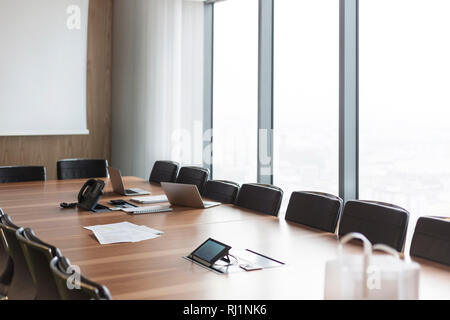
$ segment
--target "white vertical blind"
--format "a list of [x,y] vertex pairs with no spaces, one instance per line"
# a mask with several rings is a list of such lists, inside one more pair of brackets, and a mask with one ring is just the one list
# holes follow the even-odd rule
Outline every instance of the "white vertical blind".
[[0,0],[0,135],[49,135],[72,134],[87,134],[86,121],[86,83],[88,14],[89,0]]
[[202,165],[203,95],[203,3],[199,2],[179,0],[115,0],[114,27],[113,113],[113,165],[120,167],[125,174],[131,174],[147,178],[155,160],[169,159],[186,164]]

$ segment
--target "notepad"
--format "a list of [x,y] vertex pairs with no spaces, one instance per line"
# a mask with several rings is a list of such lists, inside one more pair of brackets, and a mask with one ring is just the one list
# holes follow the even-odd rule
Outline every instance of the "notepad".
[[153,195],[155,196],[139,197],[135,198],[131,198],[131,201],[142,204],[151,204],[164,202],[168,202],[168,199],[166,195]]
[[168,205],[163,205],[159,206],[151,206],[143,207],[125,208],[121,208],[121,210],[127,213],[132,214],[142,214],[153,213],[168,212],[172,211],[172,208]]

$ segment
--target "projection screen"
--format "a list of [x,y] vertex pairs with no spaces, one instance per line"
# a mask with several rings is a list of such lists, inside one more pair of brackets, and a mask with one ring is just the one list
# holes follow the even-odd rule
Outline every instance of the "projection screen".
[[75,135],[88,134],[86,122],[87,33],[89,0],[0,0],[0,136],[57,135]]

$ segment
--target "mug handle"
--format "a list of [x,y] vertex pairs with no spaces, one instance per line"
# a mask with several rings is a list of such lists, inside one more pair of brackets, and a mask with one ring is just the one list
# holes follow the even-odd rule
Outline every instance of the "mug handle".
[[382,251],[389,254],[393,256],[399,260],[400,260],[400,257],[397,251],[394,249],[384,244],[376,244],[372,246],[372,251],[377,251],[375,250]]

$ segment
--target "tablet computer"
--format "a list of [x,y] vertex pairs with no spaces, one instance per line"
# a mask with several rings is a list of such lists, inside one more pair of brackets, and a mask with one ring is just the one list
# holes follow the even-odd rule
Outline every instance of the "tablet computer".
[[191,253],[188,257],[206,266],[210,267],[218,260],[228,254],[231,247],[227,245],[213,239],[209,238]]

